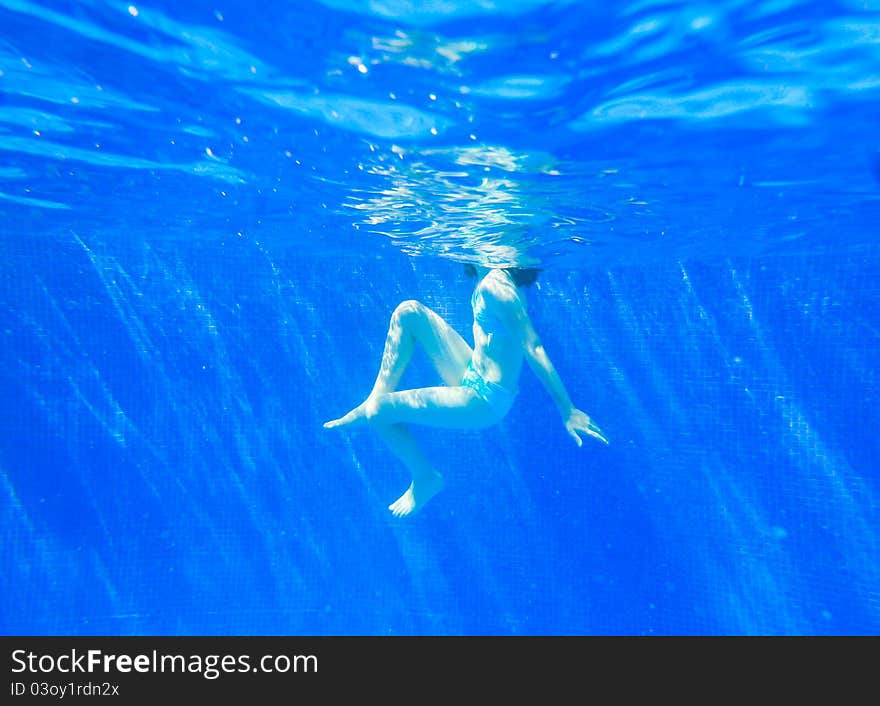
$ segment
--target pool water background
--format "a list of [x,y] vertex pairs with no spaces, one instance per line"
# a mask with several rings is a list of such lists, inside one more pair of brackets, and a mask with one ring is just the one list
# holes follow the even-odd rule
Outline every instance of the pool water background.
[[[617,9],[577,4],[395,4],[293,3],[258,14],[243,4],[32,3],[0,1],[0,209],[4,255],[0,263],[0,391],[4,428],[0,441],[0,629],[5,634],[875,634],[880,624],[877,493],[878,200],[876,127],[880,20],[872,3],[634,3]],[[370,433],[330,433],[320,425],[363,399],[376,372],[388,317],[399,300],[419,298],[467,333],[471,286],[461,262],[540,264],[545,270],[529,297],[531,315],[574,400],[600,423],[612,444],[573,446],[538,381],[525,370],[517,403],[503,424],[484,432],[417,431],[447,475],[447,488],[417,517],[396,521],[385,509],[409,481]],[[425,360],[416,359],[407,379],[414,385],[436,382]]]

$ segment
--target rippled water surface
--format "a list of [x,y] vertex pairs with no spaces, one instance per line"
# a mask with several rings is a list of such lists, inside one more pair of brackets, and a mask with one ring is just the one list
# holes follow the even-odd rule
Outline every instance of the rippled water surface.
[[157,230],[179,238],[264,238],[317,254],[370,248],[385,237],[407,252],[443,254],[462,259],[578,264],[668,256],[774,252],[800,248],[861,246],[872,242],[878,216],[877,122],[880,87],[880,13],[874,2],[632,2],[627,5],[571,2],[283,2],[257,10],[243,3],[2,2],[0,6],[0,204],[10,234],[31,238],[66,230]]

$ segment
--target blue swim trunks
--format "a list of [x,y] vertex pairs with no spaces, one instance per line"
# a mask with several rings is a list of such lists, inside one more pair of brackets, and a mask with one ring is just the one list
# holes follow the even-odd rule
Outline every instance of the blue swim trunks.
[[502,416],[509,410],[517,393],[516,389],[512,391],[496,383],[486,380],[474,367],[471,360],[460,384],[473,389],[479,398],[486,402],[494,412]]

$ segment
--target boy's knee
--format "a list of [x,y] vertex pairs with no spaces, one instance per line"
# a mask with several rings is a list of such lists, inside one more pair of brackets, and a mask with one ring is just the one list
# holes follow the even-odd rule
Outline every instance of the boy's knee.
[[398,321],[402,322],[422,316],[424,307],[418,300],[405,300],[398,305],[394,310],[392,318]]

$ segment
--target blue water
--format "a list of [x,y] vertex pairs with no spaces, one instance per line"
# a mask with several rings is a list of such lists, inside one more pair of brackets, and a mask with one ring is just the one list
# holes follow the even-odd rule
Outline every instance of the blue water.
[[[880,4],[872,0],[582,3],[442,0],[302,1],[261,6],[236,0],[143,3],[0,0],[0,633],[16,634],[880,634],[880,246]],[[575,403],[590,413],[612,442],[575,447],[537,379],[525,370],[517,403],[501,425],[481,432],[416,429],[448,485],[418,516],[398,521],[385,508],[408,484],[407,474],[369,432],[331,433],[320,426],[362,400],[375,377],[389,315],[401,299],[421,299],[469,337],[471,282],[462,271],[464,263],[541,266],[540,283],[529,291],[530,314]],[[415,386],[437,382],[425,360],[417,357],[405,381]]]

